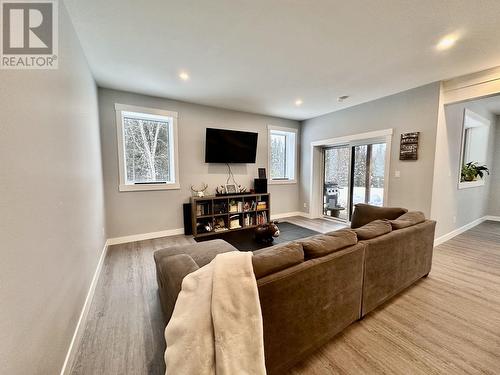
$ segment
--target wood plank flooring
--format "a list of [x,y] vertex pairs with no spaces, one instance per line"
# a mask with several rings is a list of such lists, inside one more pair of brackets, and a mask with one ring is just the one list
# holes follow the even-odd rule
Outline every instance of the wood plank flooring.
[[[290,374],[324,375],[329,374],[500,374],[500,222],[486,222],[435,248],[433,266],[430,275],[349,327],[307,360],[294,368]],[[163,335],[164,325],[157,295],[154,265],[152,251],[177,244],[187,244],[195,241],[191,237],[175,236],[114,246],[109,249],[92,304],[84,333],[71,374],[164,374],[165,368],[163,358],[165,347]],[[328,220],[313,220],[298,217],[285,220],[321,232],[338,229],[340,225]]]

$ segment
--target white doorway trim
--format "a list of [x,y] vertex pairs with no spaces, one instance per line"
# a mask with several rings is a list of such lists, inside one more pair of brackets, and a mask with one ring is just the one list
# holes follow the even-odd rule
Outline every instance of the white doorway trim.
[[310,182],[310,194],[309,198],[310,206],[310,214],[311,218],[318,218],[323,217],[322,206],[322,195],[323,161],[323,148],[327,147],[345,145],[351,145],[381,142],[386,142],[386,150],[384,178],[384,204],[386,204],[388,197],[390,168],[393,128],[363,133],[354,134],[345,136],[314,141],[310,145],[311,149]]

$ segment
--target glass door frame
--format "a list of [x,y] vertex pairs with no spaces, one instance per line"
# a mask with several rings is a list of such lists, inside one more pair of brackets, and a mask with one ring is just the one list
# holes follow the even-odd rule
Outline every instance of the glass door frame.
[[350,222],[351,213],[350,205],[351,207],[352,191],[351,182],[353,170],[352,155],[352,146],[349,144],[338,144],[336,145],[326,146],[322,148],[322,161],[321,174],[322,178],[321,191],[324,192],[325,188],[325,178],[326,150],[331,149],[349,148],[350,158],[349,157],[348,179],[349,183],[347,196],[346,211],[347,215],[347,219],[338,218],[326,215],[322,206],[322,214],[323,218],[325,218],[344,223]]
[[[387,202],[390,172],[391,141],[383,138],[373,139],[367,138],[369,139],[361,139],[350,142],[323,146],[321,150],[322,154],[321,173],[321,191],[324,192],[325,176],[325,167],[326,157],[325,152],[327,149],[342,148],[350,148],[349,173],[348,178],[349,184],[348,189],[347,208],[347,219],[337,218],[325,215],[323,209],[323,199],[322,202],[322,217],[328,219],[345,223],[350,223],[353,211],[354,177],[353,179],[355,164],[355,147],[360,146],[373,146],[371,145],[386,143],[386,149],[384,167],[384,191],[383,206],[385,206]],[[370,151],[370,160],[372,154]]]

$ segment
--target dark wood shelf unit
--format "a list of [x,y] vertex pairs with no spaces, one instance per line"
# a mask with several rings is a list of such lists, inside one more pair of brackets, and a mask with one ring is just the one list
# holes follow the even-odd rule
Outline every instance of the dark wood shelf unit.
[[[191,197],[192,223],[193,233],[194,237],[201,237],[256,227],[258,225],[258,218],[265,212],[265,222],[269,222],[270,218],[271,199],[269,193],[261,193],[259,194],[244,194],[224,196]],[[239,223],[240,227],[230,229],[230,217],[239,216]],[[231,202],[241,202],[242,210],[232,212],[229,211]],[[214,228],[219,220],[223,220],[227,230],[214,231]],[[204,232],[202,228],[207,224],[211,224],[212,231]],[[266,207],[261,209],[257,209],[257,202],[266,202]],[[254,201],[256,206],[247,210],[243,210],[246,202],[251,206]],[[250,217],[247,225],[245,218]]]

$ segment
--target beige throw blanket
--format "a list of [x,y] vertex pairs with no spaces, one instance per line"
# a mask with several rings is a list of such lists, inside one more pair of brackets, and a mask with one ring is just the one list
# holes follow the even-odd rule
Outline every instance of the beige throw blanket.
[[264,356],[262,315],[259,302],[257,285],[252,266],[252,253],[235,251],[220,254],[209,264],[186,276],[182,283],[182,289],[178,297],[172,317],[165,331],[167,346],[165,357],[168,375],[251,375],[266,374]]

